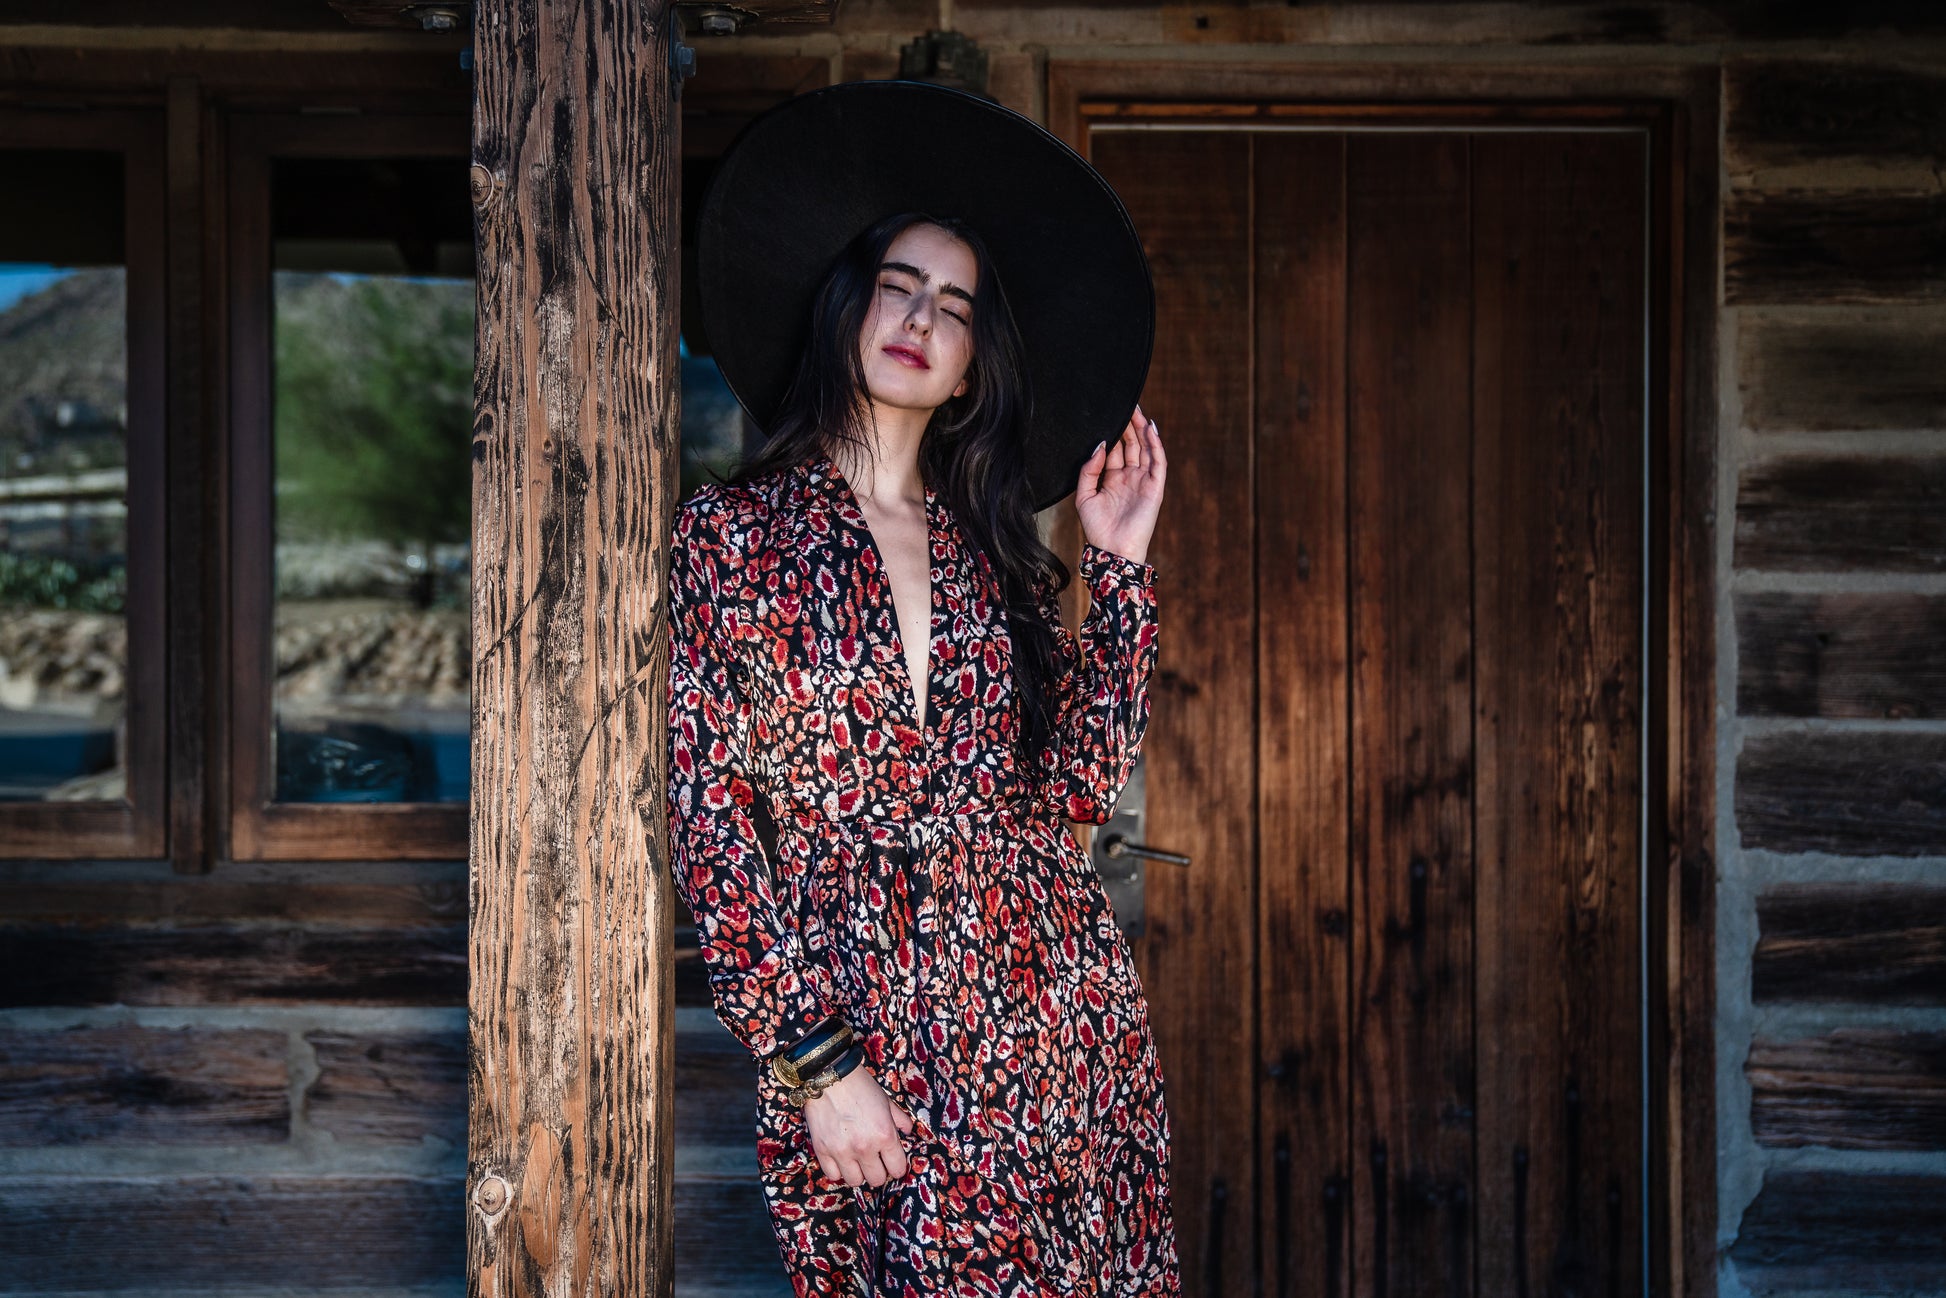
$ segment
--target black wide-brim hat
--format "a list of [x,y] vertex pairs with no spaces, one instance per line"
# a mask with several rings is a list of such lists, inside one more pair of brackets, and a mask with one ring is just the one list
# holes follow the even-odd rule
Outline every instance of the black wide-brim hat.
[[976,95],[931,83],[890,80],[841,83],[789,99],[749,122],[726,151],[705,196],[699,218],[698,271],[702,320],[714,357],[730,389],[761,428],[770,431],[806,341],[815,292],[850,239],[886,214],[910,210],[963,219],[985,240],[1022,339],[1034,411],[1022,450],[1036,510],[1068,496],[1096,442],[1119,436],[1140,396],[1153,350],[1155,303],[1150,267],[1133,223],[1113,189],[1079,154],[1030,119]]

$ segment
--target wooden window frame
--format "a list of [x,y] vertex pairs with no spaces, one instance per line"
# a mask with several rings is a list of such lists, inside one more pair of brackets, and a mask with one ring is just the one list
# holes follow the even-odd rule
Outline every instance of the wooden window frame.
[[272,365],[271,166],[273,158],[470,157],[471,124],[466,114],[384,114],[334,115],[238,114],[229,119],[227,207],[229,542],[229,816],[230,856],[237,861],[463,859],[467,856],[470,803],[297,803],[276,801],[272,741],[274,669]]
[[119,801],[0,802],[0,853],[9,858],[61,859],[154,858],[166,855],[168,817],[165,459],[166,397],[165,377],[166,231],[161,215],[166,197],[164,116],[160,111],[138,109],[67,112],[0,107],[0,136],[16,149],[105,149],[123,154],[127,369],[126,374],[127,554],[125,750],[126,793]]

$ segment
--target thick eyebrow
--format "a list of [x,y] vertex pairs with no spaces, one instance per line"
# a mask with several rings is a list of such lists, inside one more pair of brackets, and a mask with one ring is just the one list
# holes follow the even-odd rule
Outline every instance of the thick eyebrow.
[[[879,267],[880,271],[893,270],[910,274],[922,283],[931,282],[929,273],[911,264],[895,261],[885,261]],[[950,283],[942,282],[939,292],[943,295],[961,298],[970,305],[974,304],[973,296],[964,290]]]

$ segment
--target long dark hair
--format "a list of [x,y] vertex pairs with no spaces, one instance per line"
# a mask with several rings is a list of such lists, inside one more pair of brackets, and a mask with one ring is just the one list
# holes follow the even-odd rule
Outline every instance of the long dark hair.
[[870,402],[857,342],[877,291],[878,269],[892,241],[910,225],[933,224],[971,247],[978,269],[974,292],[972,352],[964,395],[948,399],[935,410],[922,435],[918,456],[922,480],[946,500],[976,558],[984,558],[997,579],[1012,644],[1022,755],[1037,764],[1051,742],[1058,671],[1055,630],[1049,619],[1054,599],[1070,580],[1069,567],[1040,539],[1022,453],[1033,403],[1020,337],[986,244],[975,230],[955,218],[906,211],[884,217],[857,235],[837,258],[816,295],[797,369],[764,443],[728,479],[736,485],[809,460],[841,440],[859,449],[861,462],[871,459]]

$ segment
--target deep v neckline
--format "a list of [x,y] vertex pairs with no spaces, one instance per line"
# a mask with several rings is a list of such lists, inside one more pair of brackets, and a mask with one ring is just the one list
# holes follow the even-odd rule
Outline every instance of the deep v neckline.
[[938,710],[933,678],[933,627],[939,611],[939,581],[934,577],[933,551],[940,530],[935,501],[936,491],[932,486],[925,488],[927,596],[926,637],[923,658],[926,686],[926,715],[921,717],[916,683],[909,665],[906,640],[883,551],[849,482],[831,455],[820,451],[823,470],[845,510],[850,511],[848,521],[861,531],[875,558],[875,577],[885,604],[890,608],[895,664],[905,679],[907,708],[917,731],[930,735]]

